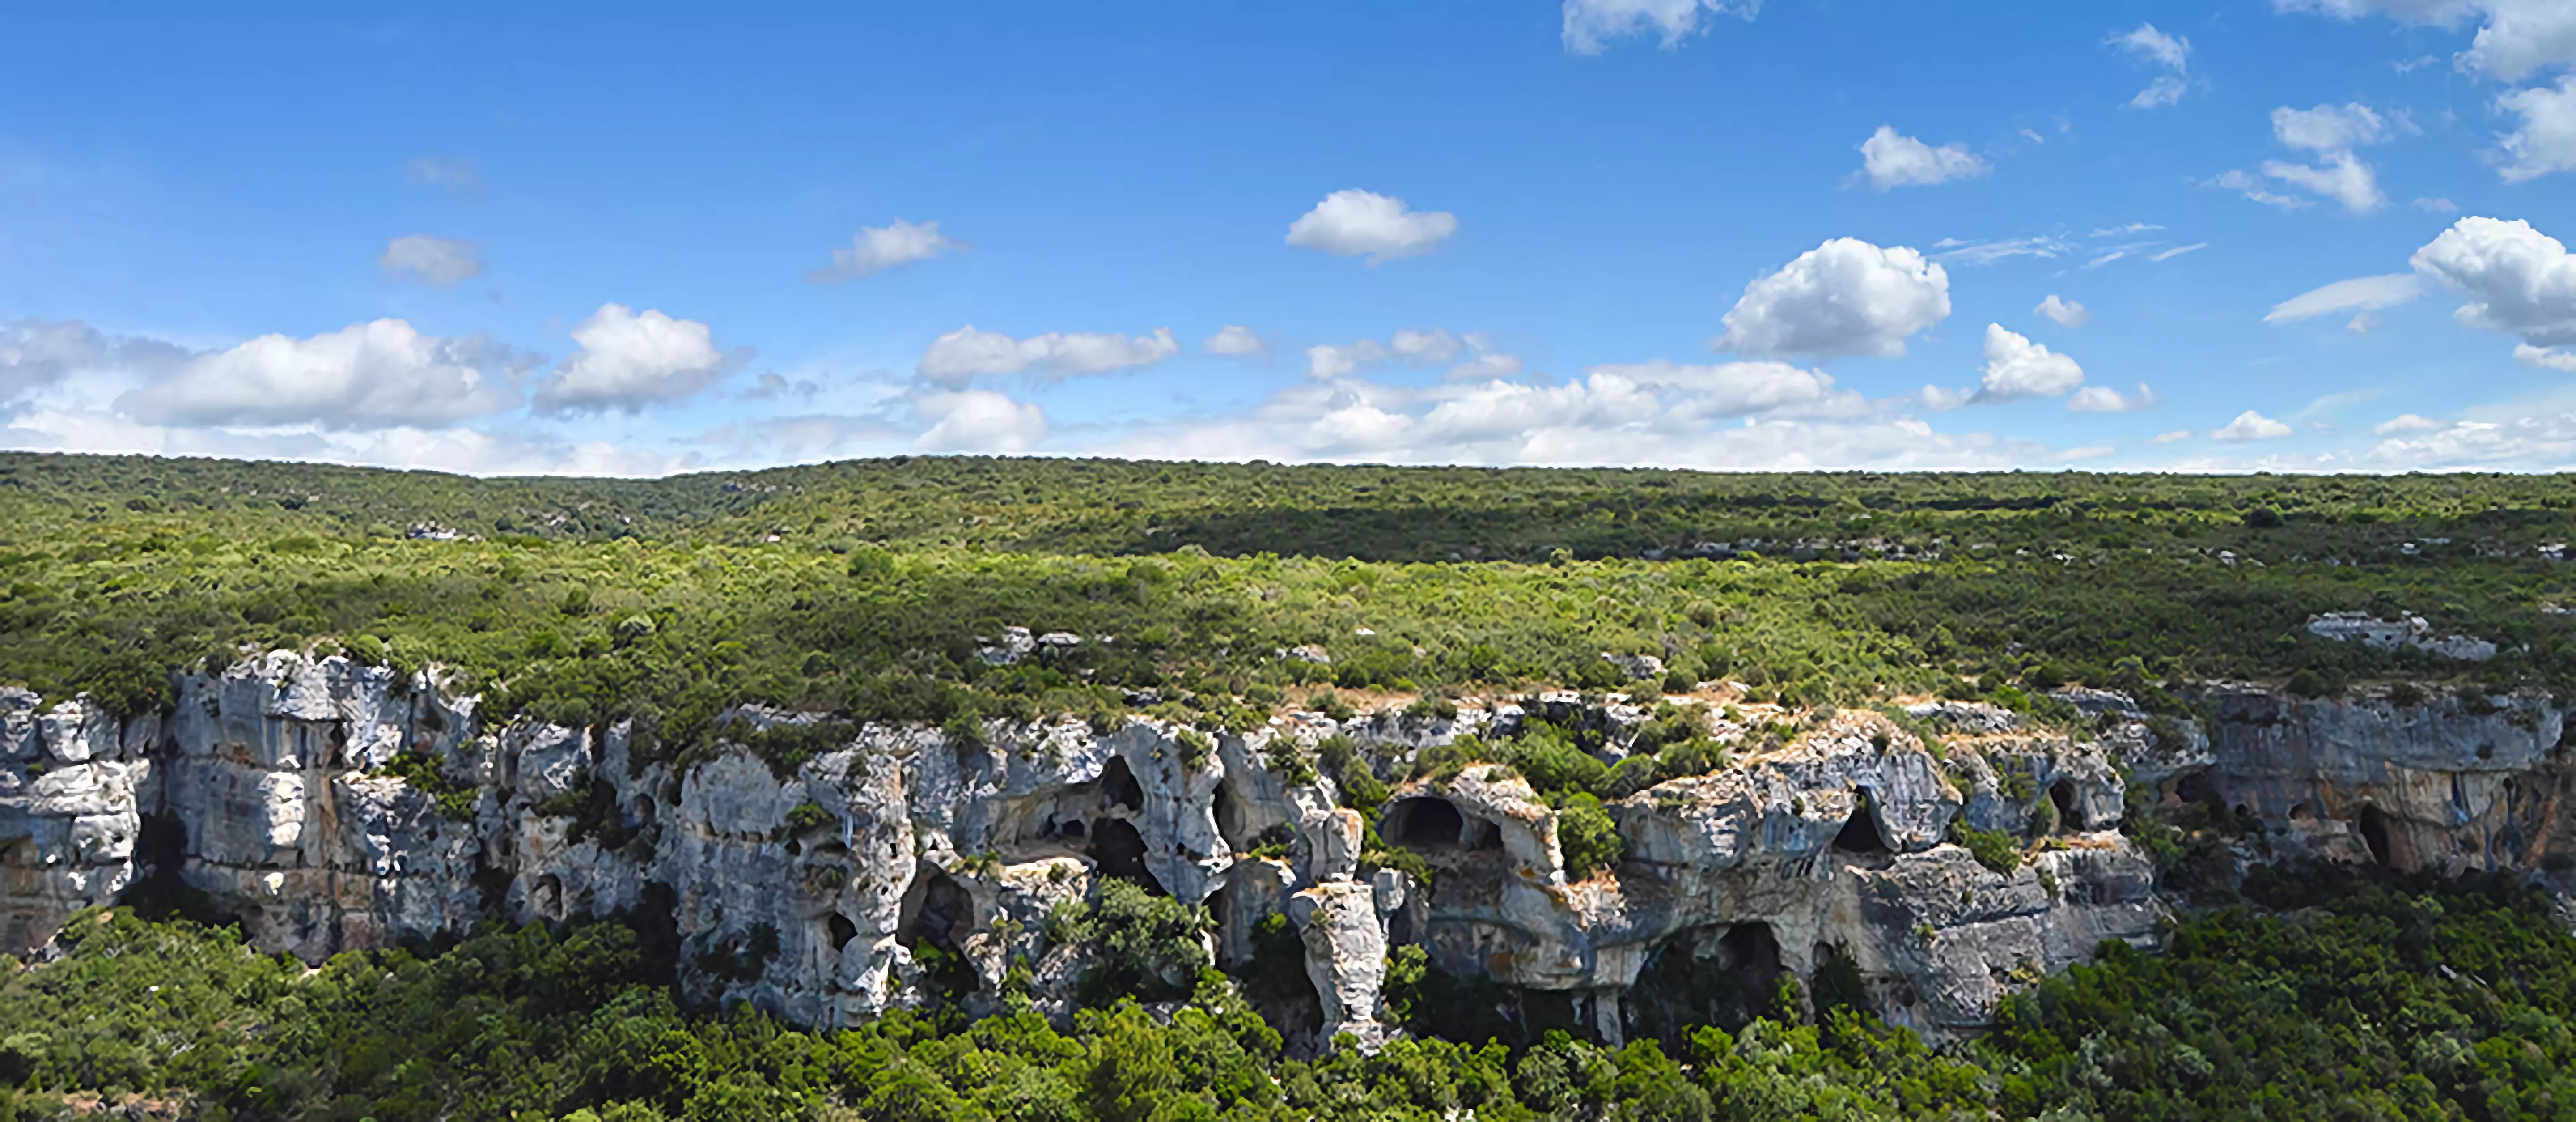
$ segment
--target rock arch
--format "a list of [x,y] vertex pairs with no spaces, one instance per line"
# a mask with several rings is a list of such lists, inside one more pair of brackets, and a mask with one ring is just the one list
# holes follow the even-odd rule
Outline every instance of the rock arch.
[[1865,791],[1856,801],[1853,809],[1845,824],[1834,839],[1833,849],[1845,853],[1876,855],[1893,854],[1893,849],[1886,841],[1876,821],[1871,800]]
[[944,951],[955,953],[972,929],[974,918],[973,899],[964,887],[942,870],[926,867],[924,873],[903,902],[897,932],[897,941],[909,946],[926,941]]

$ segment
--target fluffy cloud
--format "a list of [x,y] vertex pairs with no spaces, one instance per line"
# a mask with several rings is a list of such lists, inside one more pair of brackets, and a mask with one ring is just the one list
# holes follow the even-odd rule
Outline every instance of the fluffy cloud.
[[2474,419],[2429,423],[2429,427],[2386,438],[2368,454],[2371,461],[2389,469],[2474,467],[2537,470],[2563,470],[2576,464],[2576,413],[2560,409],[2486,420]]
[[2409,302],[2423,293],[2423,285],[2418,275],[2401,273],[2357,278],[2331,283],[2277,304],[2263,317],[2266,323],[2286,323],[2349,310],[2378,310]]
[[2576,353],[2521,344],[2514,351],[2515,360],[2526,365],[2576,374]]
[[754,354],[748,347],[726,352],[718,348],[706,323],[672,317],[655,309],[638,313],[626,306],[610,303],[604,305],[570,332],[579,347],[536,387],[534,406],[539,413],[562,415],[586,412],[637,412],[648,406],[686,399],[748,360]]
[[2520,116],[2520,128],[2499,138],[2500,173],[2507,182],[2520,182],[2553,172],[2576,170],[2576,74],[2561,79],[2556,90],[2539,86],[2506,94],[2498,99],[2498,108]]
[[484,268],[480,247],[471,241],[422,235],[408,235],[391,240],[377,262],[389,277],[418,279],[435,287],[446,288],[481,274]]
[[863,278],[899,266],[969,249],[966,245],[941,235],[938,222],[915,223],[898,219],[886,227],[862,227],[854,237],[852,247],[833,250],[831,264],[808,272],[807,279],[815,283],[838,283]]
[[1394,362],[1414,367],[1443,365],[1466,354],[1468,360],[1450,369],[1445,376],[1449,381],[1468,381],[1509,377],[1519,372],[1522,363],[1514,356],[1493,352],[1491,339],[1473,330],[1461,338],[1438,328],[1426,330],[1409,328],[1396,331],[1387,343],[1364,339],[1353,343],[1311,346],[1306,351],[1309,377],[1319,381],[1347,379],[1361,370]]
[[1435,364],[1448,362],[1460,352],[1464,345],[1441,328],[1427,331],[1412,329],[1399,329],[1392,338],[1390,348],[1394,354],[1418,363]]
[[2172,70],[2172,74],[2160,76],[2128,102],[2135,108],[2151,108],[2176,104],[2188,90],[2181,76],[2187,72],[2187,60],[2191,47],[2187,39],[2161,32],[2150,23],[2142,23],[2137,29],[2111,38],[2110,45],[2137,58]]
[[2266,175],[2336,201],[2353,213],[2368,213],[2385,205],[2386,199],[2376,184],[2374,171],[2350,152],[2337,152],[2328,156],[2322,166],[2267,160],[2261,167]]
[[80,373],[125,371],[149,375],[171,370],[190,357],[186,351],[166,343],[144,338],[108,336],[80,321],[13,320],[0,322],[0,402],[10,401]]
[[2412,264],[2419,270],[2466,294],[2471,302],[2458,309],[2454,316],[2464,325],[2513,333],[2528,345],[2544,348],[2576,344],[2576,258],[2556,239],[2540,233],[2527,222],[2467,216],[2413,254]]
[[1291,224],[1285,243],[1343,256],[1366,255],[1370,263],[1427,253],[1455,232],[1458,220],[1451,213],[1412,211],[1402,199],[1349,188],[1331,194]]
[[2314,12],[2348,20],[2378,12],[2408,24],[2453,27],[2474,19],[2485,21],[2469,47],[2453,60],[2464,71],[2481,71],[2502,81],[2516,81],[2545,68],[2576,63],[2576,7],[2559,0],[2275,0],[2281,10]]
[[1237,325],[1226,325],[1221,330],[1205,339],[1202,345],[1204,351],[1210,354],[1236,356],[1259,354],[1268,351],[1269,343],[1251,329]]
[[2083,384],[2084,373],[2071,357],[2053,351],[1997,324],[1990,324],[1985,337],[1981,384],[1974,400],[1981,403],[1998,403],[2036,396],[2061,396]]
[[[2384,206],[2387,200],[2376,184],[2375,171],[2355,154],[2353,149],[2388,138],[2388,121],[2364,104],[2350,103],[2343,106],[2321,105],[2305,110],[2279,106],[2270,114],[2275,138],[2284,146],[2318,153],[2319,165],[2269,159],[2260,166],[2264,176],[2337,201],[2353,213],[2366,213]],[[2308,205],[2306,199],[2267,192],[2262,182],[2245,172],[2230,170],[2208,181],[2209,185],[2238,191],[2255,201],[2291,210]]]
[[1678,415],[1700,418],[1729,418],[1781,411],[1800,412],[1828,404],[1834,382],[1826,373],[1776,362],[1736,362],[1707,365],[1678,364],[1660,360],[1651,363],[1595,366],[1586,372],[1597,383],[1608,378],[1624,384],[1674,391],[1673,405]]
[[1698,31],[1701,11],[1753,20],[1758,13],[1761,0],[1564,0],[1562,38],[1566,50],[1577,54],[1594,55],[1602,52],[1605,40],[1652,32],[1658,35],[1664,48],[1670,50]]
[[2089,321],[2089,312],[2081,303],[2065,300],[2055,294],[2051,294],[2032,310],[2066,328],[2080,327]]
[[1899,186],[1932,185],[1952,180],[1981,176],[1991,171],[1991,164],[1968,151],[1964,144],[1953,144],[1935,148],[1915,138],[1899,135],[1891,126],[1883,125],[1858,147],[1864,156],[1863,173],[1876,190],[1883,192]]
[[1000,392],[978,389],[926,394],[915,403],[915,410],[932,425],[916,440],[916,448],[923,451],[1016,454],[1026,453],[1045,437],[1049,424],[1041,407],[1017,401]]
[[1881,247],[1852,238],[1837,238],[1803,254],[1782,269],[1748,283],[1744,296],[1723,318],[1726,329],[1716,345],[1752,354],[1828,356],[1850,354],[1893,356],[1905,353],[1905,338],[1934,326],[1950,313],[1947,272],[1910,247]]
[[2067,404],[2070,411],[2101,413],[2120,413],[2146,409],[2159,403],[2159,399],[2148,385],[2140,383],[2134,395],[2124,395],[2115,390],[2100,386],[2086,386],[2077,391]]
[[415,425],[442,426],[516,407],[520,398],[513,386],[540,358],[480,339],[451,339],[422,335],[403,319],[382,319],[299,340],[278,333],[259,337],[229,349],[192,356],[153,381],[118,397],[115,408],[127,417],[149,425],[202,426],[238,425],[259,426],[314,425],[339,430]]
[[2246,410],[2224,427],[2211,433],[2211,440],[2230,442],[2276,439],[2293,435],[2291,426],[2264,416],[2253,410]]
[[1052,333],[1020,339],[1002,333],[977,330],[971,324],[936,338],[916,365],[920,376],[934,383],[956,389],[978,375],[1011,375],[1034,372],[1053,380],[1082,375],[1094,375],[1155,365],[1179,353],[1179,347],[1169,328],[1159,328],[1151,335],[1132,338],[1124,334],[1082,333]]
[[2448,422],[2433,420],[2409,412],[2375,426],[2372,431],[2375,435],[2386,436],[2401,433],[2439,430],[2448,427]]
[[2272,111],[2271,118],[2276,139],[2286,146],[2326,153],[2349,150],[2384,140],[2388,134],[2386,121],[2366,105],[2350,103],[2340,107],[2322,104],[2307,110],[2279,107]]

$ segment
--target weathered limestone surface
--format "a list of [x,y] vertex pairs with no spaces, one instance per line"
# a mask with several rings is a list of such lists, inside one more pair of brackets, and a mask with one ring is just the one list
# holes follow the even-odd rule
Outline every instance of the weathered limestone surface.
[[[2528,867],[2571,848],[2560,708],[2541,695],[2301,698],[2244,685],[2208,689],[2214,728],[2149,715],[2119,693],[2065,691],[2095,723],[2082,737],[2042,731],[1993,706],[1943,701],[1915,707],[1909,727],[1940,730],[1939,746],[1872,713],[1847,713],[1705,774],[1667,782],[1610,805],[1628,860],[1608,875],[1568,876],[1556,811],[1509,768],[1480,763],[1428,781],[1404,781],[1417,750],[1541,718],[1600,736],[1615,757],[1647,711],[1558,693],[1436,721],[1384,711],[1340,723],[1302,712],[1249,735],[1209,736],[1141,719],[1104,735],[1077,723],[990,727],[971,745],[923,728],[866,726],[783,775],[741,745],[721,745],[686,769],[637,758],[626,731],[486,723],[431,677],[281,651],[179,681],[173,710],[118,723],[87,703],[0,689],[0,952],[36,949],[78,908],[109,902],[152,872],[175,876],[241,915],[254,942],[307,957],[462,929],[490,915],[518,921],[667,908],[684,942],[684,983],[700,998],[750,1001],[801,1023],[842,1024],[922,1000],[930,974],[915,952],[936,945],[990,996],[1021,963],[1041,1009],[1065,1010],[1084,952],[1047,943],[1047,916],[1117,875],[1211,909],[1210,950],[1228,966],[1254,955],[1259,922],[1283,914],[1295,926],[1322,1019],[1298,1040],[1388,1037],[1381,993],[1392,948],[1418,944],[1439,970],[1578,997],[1607,1037],[1651,969],[1817,970],[1832,958],[1855,964],[1885,1014],[1939,1036],[1981,1028],[2009,988],[2090,956],[2105,939],[2146,943],[2163,915],[2149,863],[2116,832],[2129,780],[2256,815],[2283,850],[2412,867]],[[1384,821],[1364,821],[1311,766],[1317,741],[1348,735],[1394,791]],[[1951,841],[1955,824],[2037,839],[2028,864],[1998,875]],[[1430,864],[1431,883],[1362,860],[1371,828]],[[753,709],[736,714],[755,728],[810,719]]]

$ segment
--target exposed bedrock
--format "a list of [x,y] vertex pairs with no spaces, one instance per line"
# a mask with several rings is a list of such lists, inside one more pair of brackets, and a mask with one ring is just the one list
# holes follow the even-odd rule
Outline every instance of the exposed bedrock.
[[[683,985],[699,999],[752,1002],[803,1024],[843,1024],[948,991],[989,1009],[1014,987],[1051,1012],[1068,1009],[1087,949],[1050,944],[1048,916],[1115,877],[1210,909],[1209,951],[1230,967],[1256,955],[1264,918],[1288,917],[1321,1018],[1290,1033],[1308,1046],[1344,1032],[1372,1044],[1397,1031],[1381,1002],[1391,948],[1418,944],[1442,973],[1566,995],[1604,1037],[1760,1009],[1782,971],[1811,978],[1829,962],[1849,962],[1884,1015],[1938,1036],[1981,1028],[2010,988],[2089,957],[2104,939],[2148,942],[2163,914],[2149,862],[2118,833],[2127,781],[2258,815],[2282,842],[2334,857],[2412,867],[2531,866],[2567,849],[2559,708],[2545,696],[2297,699],[2245,686],[2211,689],[2216,728],[2151,718],[2119,694],[2069,692],[2095,725],[2081,738],[2035,730],[2009,711],[1959,702],[1916,706],[1914,724],[1943,730],[1937,746],[1870,712],[1817,721],[1774,748],[1717,721],[1736,751],[1713,773],[1668,781],[1609,806],[1627,854],[1613,871],[1569,877],[1557,810],[1508,768],[1487,762],[1408,782],[1417,750],[1543,717],[1621,746],[1644,711],[1546,694],[1533,710],[1463,706],[1455,719],[1293,714],[1249,735],[1207,735],[1143,719],[1103,734],[1077,723],[989,727],[971,744],[927,728],[863,726],[781,770],[739,743],[691,752],[688,767],[639,758],[625,730],[486,723],[428,676],[280,652],[181,680],[171,712],[114,722],[88,704],[0,690],[0,952],[32,953],[78,908],[111,902],[152,873],[174,878],[241,918],[256,944],[308,958],[463,929],[482,918],[549,921],[629,909],[669,916],[683,945]],[[1317,742],[1338,732],[1393,791],[1378,821],[1364,821],[1312,767]],[[1955,825],[2014,835],[2028,859],[1998,874],[1952,841]],[[1431,868],[1429,883],[1363,859],[1369,830]],[[754,729],[809,719],[748,708],[737,714]]]

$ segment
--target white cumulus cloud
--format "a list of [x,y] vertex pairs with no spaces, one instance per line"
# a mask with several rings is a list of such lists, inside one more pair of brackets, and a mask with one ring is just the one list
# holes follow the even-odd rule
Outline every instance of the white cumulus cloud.
[[1049,333],[1024,339],[997,332],[979,330],[970,324],[939,337],[927,348],[917,365],[917,373],[928,381],[948,387],[962,387],[975,376],[1035,373],[1055,381],[1074,376],[1102,374],[1155,365],[1179,353],[1179,345],[1168,327],[1134,338],[1122,333]]
[[966,250],[970,247],[940,234],[938,221],[916,223],[898,219],[885,227],[863,227],[857,232],[850,247],[833,251],[831,264],[810,271],[806,278],[813,283],[838,283],[862,278],[900,266]]
[[1943,268],[1909,247],[1881,247],[1854,238],[1837,238],[1801,255],[1779,271],[1755,279],[1723,319],[1726,329],[1716,345],[1750,354],[1863,355],[1893,356],[1905,353],[1907,337],[1928,329],[1950,314],[1948,278]]
[[2348,20],[2372,14],[2385,14],[2400,22],[2422,26],[2455,27],[2475,20],[2483,23],[2469,47],[2453,59],[2463,71],[2481,72],[2505,82],[2518,81],[2542,69],[2576,63],[2576,6],[2561,0],[2275,0],[2275,6],[2286,11],[2308,11]]
[[914,443],[920,451],[1014,454],[1026,453],[1045,437],[1049,426],[1043,410],[1035,404],[1020,402],[1002,393],[981,388],[926,394],[914,403],[917,414],[933,423]]
[[1664,49],[1672,49],[1699,30],[1701,12],[1735,16],[1750,22],[1758,13],[1761,0],[1563,0],[1562,40],[1566,51],[1590,56],[1601,53],[1607,40],[1645,33],[1657,34]]
[[1984,347],[1985,363],[1975,401],[1982,403],[2000,403],[2036,396],[2061,396],[2083,384],[2084,373],[2072,358],[1993,323],[1986,330]]
[[2576,170],[2576,74],[2562,78],[2555,90],[2542,86],[2508,93],[2497,100],[2498,109],[2518,114],[2521,126],[2499,138],[2499,173],[2508,182],[2520,182],[2555,172]]
[[2576,374],[2576,352],[2520,344],[2515,349],[2514,356],[2517,361],[2526,365]]
[[386,318],[303,339],[272,333],[231,348],[192,356],[116,399],[117,412],[144,424],[185,427],[230,425],[259,426],[313,425],[333,429],[441,426],[514,408],[521,400],[514,385],[540,358],[480,338],[454,339],[423,335],[405,320]]
[[2348,150],[2381,141],[2388,136],[2388,124],[2380,114],[2360,103],[2349,103],[2341,107],[2324,104],[2305,110],[2283,106],[2272,110],[2271,117],[2276,139],[2285,146],[2327,153]]
[[2372,430],[2375,435],[2384,436],[2408,432],[2436,431],[2448,427],[2449,422],[2433,420],[2409,412],[2376,425]]
[[2140,383],[2135,394],[2125,395],[2108,387],[2084,386],[2069,399],[2068,410],[2077,412],[2116,413],[2129,412],[2149,408],[2159,403],[2159,399],[2148,385]]
[[2576,259],[2558,239],[2542,234],[2524,220],[2507,221],[2475,216],[2463,218],[2412,256],[2414,267],[2464,294],[2471,300],[2454,314],[2464,325],[2512,333],[2528,345],[2545,348],[2576,344]]
[[1892,126],[1882,125],[1857,148],[1864,154],[1863,172],[1874,189],[1883,192],[1899,186],[1931,185],[1958,179],[1978,177],[1991,171],[1991,165],[1959,143],[1936,147],[1897,133]]
[[392,239],[378,261],[381,269],[390,277],[416,279],[440,288],[446,288],[481,274],[484,268],[480,247],[471,241],[414,234]]
[[749,347],[726,352],[717,346],[708,325],[648,309],[639,313],[624,305],[608,303],[580,323],[569,333],[580,347],[537,386],[533,404],[537,412],[557,415],[587,412],[637,412],[649,406],[687,399],[752,357]]
[[2082,326],[2089,321],[2089,312],[2083,304],[2065,299],[2052,292],[2032,311],[2057,323],[2062,327],[2073,328]]
[[2294,430],[2288,424],[2266,417],[2254,410],[2246,410],[2224,427],[2211,433],[2211,440],[2234,442],[2274,439],[2290,436]]
[[2275,305],[2264,317],[2265,322],[2286,323],[2349,310],[2379,310],[2405,303],[2421,295],[2424,289],[2419,277],[2411,272],[2349,279],[2325,285]]
[[1204,351],[1210,354],[1236,356],[1266,353],[1270,344],[1249,327],[1228,324],[1204,340],[1202,346]]
[[1357,189],[1335,191],[1290,225],[1285,243],[1343,256],[1367,255],[1369,263],[1427,253],[1456,232],[1458,222],[1451,213],[1413,211],[1402,199]]

